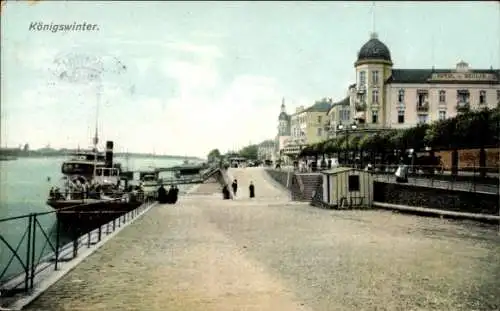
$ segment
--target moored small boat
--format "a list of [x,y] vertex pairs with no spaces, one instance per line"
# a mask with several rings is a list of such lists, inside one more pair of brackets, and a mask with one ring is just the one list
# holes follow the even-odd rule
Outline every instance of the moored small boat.
[[120,178],[121,165],[113,162],[113,142],[109,141],[106,144],[106,151],[104,155],[99,153],[96,148],[91,152],[77,152],[68,160],[64,161],[61,168],[64,183],[62,188],[51,188],[47,204],[57,210],[58,219],[67,226],[83,229],[93,229],[138,207],[144,202],[144,194],[140,191],[127,191],[127,179]]

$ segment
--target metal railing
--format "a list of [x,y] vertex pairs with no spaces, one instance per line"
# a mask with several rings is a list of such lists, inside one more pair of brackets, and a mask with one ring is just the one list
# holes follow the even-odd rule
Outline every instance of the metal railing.
[[[103,235],[109,235],[124,224],[135,218],[155,201],[151,198],[146,198],[140,206],[126,213],[118,211],[71,211],[70,209],[80,205],[72,206],[55,211],[50,211],[0,219],[0,225],[5,225],[11,222],[24,222],[24,226],[15,225],[24,229],[20,234],[20,238],[16,241],[8,237],[9,230],[0,232],[0,248],[5,250],[11,255],[6,262],[0,262],[0,306],[1,300],[20,292],[27,292],[33,289],[36,276],[52,267],[57,271],[60,263],[70,261],[77,257],[79,249],[85,246],[89,248],[102,240]],[[83,232],[74,226],[70,232],[63,230],[63,225],[57,216],[51,228],[44,226],[42,218],[66,213],[81,214],[120,214],[111,221],[87,232]],[[13,265],[17,264],[18,268]]]
[[[441,166],[415,165],[408,165],[408,183],[413,185],[462,191],[491,193],[496,194],[500,194],[500,190],[498,168],[488,167],[473,167],[463,168],[457,171],[457,174],[453,174],[451,169]],[[376,181],[395,182],[395,175],[398,165],[378,165],[373,167],[373,174]]]
[[[408,165],[408,183],[414,185],[453,190],[476,192],[483,192],[487,193],[500,194],[500,176],[498,168],[494,167],[472,167],[460,168],[456,174],[452,174],[452,169],[442,166],[416,165]],[[372,166],[371,172],[374,176],[374,181],[395,182],[395,173],[399,165],[389,164],[378,164]],[[329,169],[320,167],[301,166],[300,168],[296,167],[282,167],[281,170],[291,170],[298,173],[319,172]],[[342,167],[356,167],[360,169],[366,170],[366,166],[341,164]]]

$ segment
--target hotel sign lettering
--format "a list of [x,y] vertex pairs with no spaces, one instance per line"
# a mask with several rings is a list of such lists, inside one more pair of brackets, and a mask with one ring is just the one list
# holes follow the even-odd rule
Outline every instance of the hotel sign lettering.
[[450,73],[433,73],[431,79],[431,80],[452,81],[498,81],[495,75],[490,73],[486,73],[456,72],[452,72]]

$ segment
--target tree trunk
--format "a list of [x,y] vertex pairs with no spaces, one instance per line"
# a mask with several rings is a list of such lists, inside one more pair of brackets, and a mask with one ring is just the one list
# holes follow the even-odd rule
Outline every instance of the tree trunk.
[[455,177],[458,175],[458,166],[459,162],[458,151],[459,150],[456,149],[452,150],[451,158],[452,166],[451,168],[452,172],[452,176],[456,176]]
[[480,176],[484,178],[485,176],[486,178],[486,170],[487,172],[486,162],[487,158],[486,157],[486,151],[483,146],[479,152],[479,164]]
[[[435,160],[435,152],[436,151],[432,150],[429,153],[429,155],[431,159],[431,163],[436,163]],[[430,175],[434,175],[437,167],[433,166],[435,167],[432,167],[429,171]],[[439,163],[436,164],[439,165]]]

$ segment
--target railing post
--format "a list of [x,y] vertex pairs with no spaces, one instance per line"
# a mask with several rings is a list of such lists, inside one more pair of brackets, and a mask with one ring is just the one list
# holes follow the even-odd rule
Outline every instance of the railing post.
[[[473,174],[472,183],[473,183],[472,187],[474,192],[476,192],[476,181],[477,183],[476,176],[476,167],[474,167],[473,170]],[[483,171],[480,166],[479,171],[481,173]],[[478,179],[479,181],[479,178]]]
[[116,218],[113,218],[113,233],[116,229]]
[[[78,253],[78,239],[76,226],[73,226],[72,234],[73,236],[73,258],[76,258]],[[78,213],[77,211],[76,213]]]
[[[102,232],[102,225],[103,224],[99,225],[98,232],[98,242],[102,241],[101,240]],[[100,210],[100,215],[99,219],[102,219],[102,214]]]
[[32,239],[31,259],[31,268],[30,283],[30,287],[32,290],[34,281],[35,273],[35,263],[36,243],[36,234],[37,218],[36,214],[33,215],[32,228],[33,228]]
[[432,170],[431,179],[431,187],[435,186],[434,185],[434,180],[436,177],[436,175],[434,173],[435,168],[433,165],[431,169]]
[[25,291],[27,292],[29,288],[29,283],[30,263],[31,242],[32,224],[32,218],[33,216],[34,215],[30,214],[28,220],[28,235],[26,251],[25,275]]
[[56,215],[56,237],[55,262],[55,269],[57,272],[58,266],[59,251],[60,237],[60,222],[59,217],[57,212]]
[[90,248],[91,244],[91,234],[92,230],[89,230],[87,234],[88,241],[87,242],[87,247]]

